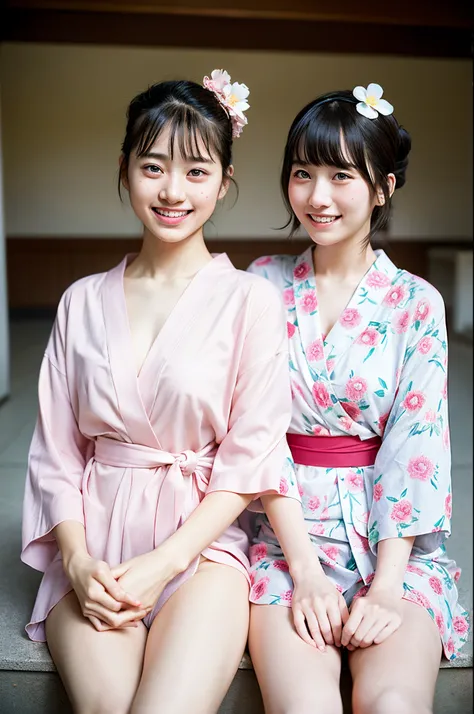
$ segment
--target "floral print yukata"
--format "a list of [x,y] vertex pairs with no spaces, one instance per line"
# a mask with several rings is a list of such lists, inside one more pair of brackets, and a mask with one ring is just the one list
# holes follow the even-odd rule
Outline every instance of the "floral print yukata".
[[[434,287],[418,277],[396,267],[382,250],[376,251],[377,257],[328,335],[321,335],[317,293],[311,247],[300,256],[276,256],[259,258],[248,269],[267,278],[280,289],[287,313],[293,410],[290,433],[320,436],[359,436],[363,441],[380,435],[382,444],[373,467],[331,468],[296,465],[297,479],[308,531],[326,574],[350,604],[353,599],[367,594],[376,566],[378,541],[389,538],[416,536],[406,572],[403,597],[425,608],[437,625],[447,659],[454,659],[468,635],[467,612],[459,605],[456,584],[461,571],[446,554],[444,542],[450,533],[451,501],[450,454],[447,397],[447,343],[444,302]],[[265,514],[257,516],[254,544],[251,548],[251,602],[291,606],[293,585],[284,556]],[[285,492],[286,485],[283,478],[280,491]]]

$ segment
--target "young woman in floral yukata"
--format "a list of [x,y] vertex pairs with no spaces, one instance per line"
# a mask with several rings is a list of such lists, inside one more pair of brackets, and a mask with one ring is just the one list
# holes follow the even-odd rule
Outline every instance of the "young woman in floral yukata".
[[[438,292],[424,280],[396,267],[383,251],[371,248],[371,238],[387,224],[393,191],[404,186],[411,139],[396,120],[379,84],[319,96],[298,114],[289,131],[280,182],[294,232],[301,224],[315,244],[299,256],[262,257],[248,269],[269,279],[280,291],[287,313],[293,410],[288,439],[295,461],[304,514],[304,523],[297,503],[266,498],[266,515],[257,516],[257,534],[251,550],[252,569],[250,650],[268,714],[339,714],[342,710],[339,682],[342,647],[346,647],[353,680],[353,714],[426,714],[431,711],[441,654],[452,660],[467,638],[467,614],[459,604],[456,584],[460,571],[444,551],[452,512],[447,394],[447,343],[444,304]],[[281,492],[289,487],[282,477]]]
[[139,714],[158,711],[162,714],[215,714],[238,667],[247,640],[249,611],[248,540],[235,519],[260,494],[279,494],[281,461],[292,467],[285,436],[292,415],[285,316],[278,291],[264,279],[235,269],[226,255],[211,256],[204,243],[203,226],[226,193],[232,176],[232,141],[245,124],[247,87],[231,83],[227,72],[216,71],[200,85],[186,81],[164,82],[151,87],[131,101],[120,163],[120,179],[143,226],[143,245],[138,255],[129,255],[111,271],[79,280],[63,295],[40,372],[38,419],[30,450],[24,508],[22,560],[44,573],[27,633],[34,641],[46,641],[75,710],[81,714]]

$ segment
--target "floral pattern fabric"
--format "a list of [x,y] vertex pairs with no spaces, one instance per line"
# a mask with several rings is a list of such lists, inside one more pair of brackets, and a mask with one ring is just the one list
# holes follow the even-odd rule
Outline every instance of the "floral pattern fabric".
[[[338,320],[326,336],[321,333],[311,247],[300,256],[266,256],[255,261],[248,270],[268,278],[280,289],[287,314],[293,408],[290,433],[329,436],[358,435],[362,441],[379,435],[383,440],[373,467],[327,468],[296,465],[297,479],[307,527],[325,571],[348,601],[367,593],[376,568],[378,542],[387,538],[415,536],[415,541],[404,581],[404,597],[426,608],[438,627],[447,659],[454,659],[468,635],[467,614],[459,604],[456,583],[461,572],[445,552],[445,539],[449,536],[452,511],[447,386],[447,342],[444,304],[440,295],[432,285],[404,270],[398,269],[382,250],[376,251],[376,260],[361,281]],[[256,535],[251,551],[252,603],[291,605],[292,583],[284,557],[265,514],[257,516]]]

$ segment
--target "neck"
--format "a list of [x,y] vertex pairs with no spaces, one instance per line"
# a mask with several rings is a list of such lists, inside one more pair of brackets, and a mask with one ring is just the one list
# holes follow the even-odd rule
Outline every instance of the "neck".
[[186,239],[175,243],[161,241],[145,229],[142,246],[139,254],[130,266],[132,274],[137,277],[144,276],[154,278],[166,277],[167,280],[190,278],[212,259],[212,257],[205,244],[202,230]]
[[333,278],[344,281],[358,280],[364,275],[376,259],[376,255],[370,244],[366,247],[361,249],[361,244],[360,240],[350,240],[342,243],[338,243],[334,245],[324,246],[317,245],[313,253],[313,259],[315,274],[322,278]]

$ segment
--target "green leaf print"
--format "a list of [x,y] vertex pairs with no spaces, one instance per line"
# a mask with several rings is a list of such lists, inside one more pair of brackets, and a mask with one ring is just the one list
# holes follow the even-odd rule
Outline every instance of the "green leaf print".
[[383,379],[379,377],[378,380],[381,386],[386,390],[388,388],[386,383]]
[[385,391],[382,389],[374,391],[374,394],[379,397],[384,397],[385,395]]

